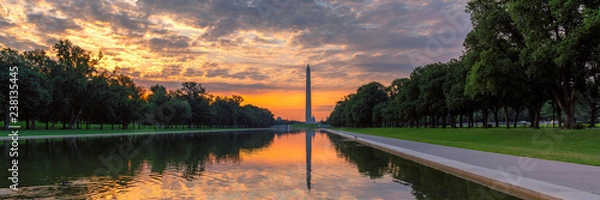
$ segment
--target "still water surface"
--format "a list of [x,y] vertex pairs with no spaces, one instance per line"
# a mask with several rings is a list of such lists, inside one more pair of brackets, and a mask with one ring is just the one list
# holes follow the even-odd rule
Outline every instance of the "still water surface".
[[[510,196],[369,147],[345,140],[336,135],[310,130],[280,131],[181,134],[170,134],[100,138],[85,138],[48,141],[21,141],[19,167],[19,192],[11,193],[5,189],[0,192],[0,198],[119,199],[301,199],[309,198],[324,199],[515,199]],[[2,168],[9,169],[6,144],[1,151]],[[0,186],[7,189],[9,181],[3,178]],[[7,170],[0,170],[1,177],[8,177]]]

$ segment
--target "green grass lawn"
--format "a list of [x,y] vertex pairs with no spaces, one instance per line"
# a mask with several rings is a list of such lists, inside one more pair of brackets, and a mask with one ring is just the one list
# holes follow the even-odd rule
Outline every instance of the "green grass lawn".
[[549,128],[534,129],[526,128],[513,128],[509,129],[501,128],[474,128],[470,129],[464,128],[447,128],[445,129],[437,128],[336,128],[334,129],[353,132],[388,137],[463,148],[491,152],[568,162],[586,164],[600,166],[600,129],[564,130]]
[[121,133],[129,133],[152,132],[176,132],[187,131],[204,130],[208,130],[219,129],[217,128],[211,128],[213,129],[205,128],[194,128],[190,129],[186,128],[180,128],[158,129],[151,128],[133,129],[128,129],[124,130],[115,128],[114,130],[111,130],[110,127],[102,129],[93,129],[87,130],[83,129],[75,130],[61,130],[63,129],[49,130],[40,129],[36,130],[19,130],[19,136],[29,136],[52,135],[62,135],[85,134],[98,134]]

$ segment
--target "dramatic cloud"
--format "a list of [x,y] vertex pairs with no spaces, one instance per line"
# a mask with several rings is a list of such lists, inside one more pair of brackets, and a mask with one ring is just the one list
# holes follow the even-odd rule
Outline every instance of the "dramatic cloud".
[[50,16],[46,16],[41,14],[27,14],[27,18],[28,22],[35,24],[38,30],[42,32],[49,33],[62,33],[68,30],[73,30],[77,31],[81,28],[71,20],[67,19],[63,19]]
[[166,51],[176,49],[185,49],[187,48],[191,45],[189,44],[190,40],[188,37],[182,36],[169,36],[171,37],[159,38],[153,38],[149,40],[149,45],[151,50],[160,52],[161,51]]
[[[200,81],[210,90],[225,93],[262,94],[266,92],[294,91],[301,93],[304,86],[304,67],[309,63],[313,68],[313,89],[325,91],[343,91],[352,92],[359,86],[371,81],[378,81],[386,85],[396,78],[406,77],[415,67],[432,62],[444,62],[461,54],[464,38],[471,28],[468,14],[464,13],[467,0],[451,1],[427,0],[423,1],[405,0],[350,0],[346,1],[328,0],[174,0],[120,0],[108,1],[64,0],[12,1],[0,0],[0,46],[21,50],[42,49],[49,50],[53,43],[61,39],[68,39],[85,49],[94,52],[102,51],[106,56],[101,65],[109,70],[119,66],[121,72],[131,76],[139,83],[147,87],[156,83],[168,83],[167,87],[173,89],[179,87],[182,81]],[[339,97],[325,102],[314,102],[315,106],[331,107]]]

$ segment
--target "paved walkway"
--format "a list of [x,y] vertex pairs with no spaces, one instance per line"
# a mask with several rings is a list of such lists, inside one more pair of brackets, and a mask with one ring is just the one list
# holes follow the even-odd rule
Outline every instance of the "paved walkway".
[[404,140],[326,129],[320,129],[372,145],[410,159],[473,181],[496,188],[506,187],[503,192],[523,197],[567,199],[600,199],[600,167],[539,159],[530,158],[451,147]]

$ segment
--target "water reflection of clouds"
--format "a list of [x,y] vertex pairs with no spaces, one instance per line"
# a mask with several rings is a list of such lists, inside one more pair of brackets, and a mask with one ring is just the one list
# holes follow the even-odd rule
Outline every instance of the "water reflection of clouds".
[[[364,180],[369,178],[356,174],[356,169],[350,168],[353,166],[345,166],[335,168],[315,169],[313,189],[308,193],[305,188],[302,169],[287,172],[271,173],[258,169],[239,171],[217,170],[214,172],[208,173],[192,181],[185,180],[175,173],[169,172],[163,172],[162,181],[141,182],[128,188],[126,192],[116,195],[120,198],[131,199],[143,199],[156,197],[169,198],[194,197],[194,199],[254,199],[258,198],[265,199],[311,198],[322,199],[413,199],[410,187],[402,186],[394,183],[389,175],[380,180]],[[137,175],[134,179],[147,179]]]
[[142,180],[128,188],[126,192],[118,194],[119,198],[134,198],[139,199],[156,197],[171,198],[192,197],[196,199],[277,199],[304,198],[333,199],[414,199],[410,188],[393,182],[393,178],[389,174],[379,179],[372,179],[357,172],[356,166],[338,155],[325,134],[316,134],[312,140],[312,188],[309,193],[306,187],[306,175],[304,134],[289,134],[274,138],[274,142],[267,148],[256,151],[240,153],[242,162],[234,164],[230,163],[214,163],[206,168],[201,175],[190,180],[183,177],[184,171],[179,167],[168,167],[163,171],[159,181],[146,181],[159,173],[150,171],[150,167],[144,167],[132,179],[137,180]]
[[[36,164],[24,166],[23,183],[22,192],[9,198],[78,198],[101,199],[186,199],[303,199],[307,198],[324,199],[413,199],[418,198],[441,199],[480,199],[483,187],[369,147],[346,141],[339,137],[322,133],[310,133],[308,138],[303,132],[293,133],[242,132],[236,133],[201,134],[173,134],[157,136],[149,140],[145,137],[115,137],[100,139],[31,143],[22,150],[36,152],[36,158],[23,158],[24,162]],[[126,165],[114,176],[97,176],[92,172],[104,163],[98,160],[99,155],[110,156],[124,141],[130,141],[140,154],[125,161]],[[306,148],[309,140],[312,148]],[[0,199],[7,197],[0,193]],[[117,161],[109,159],[113,165]]]

